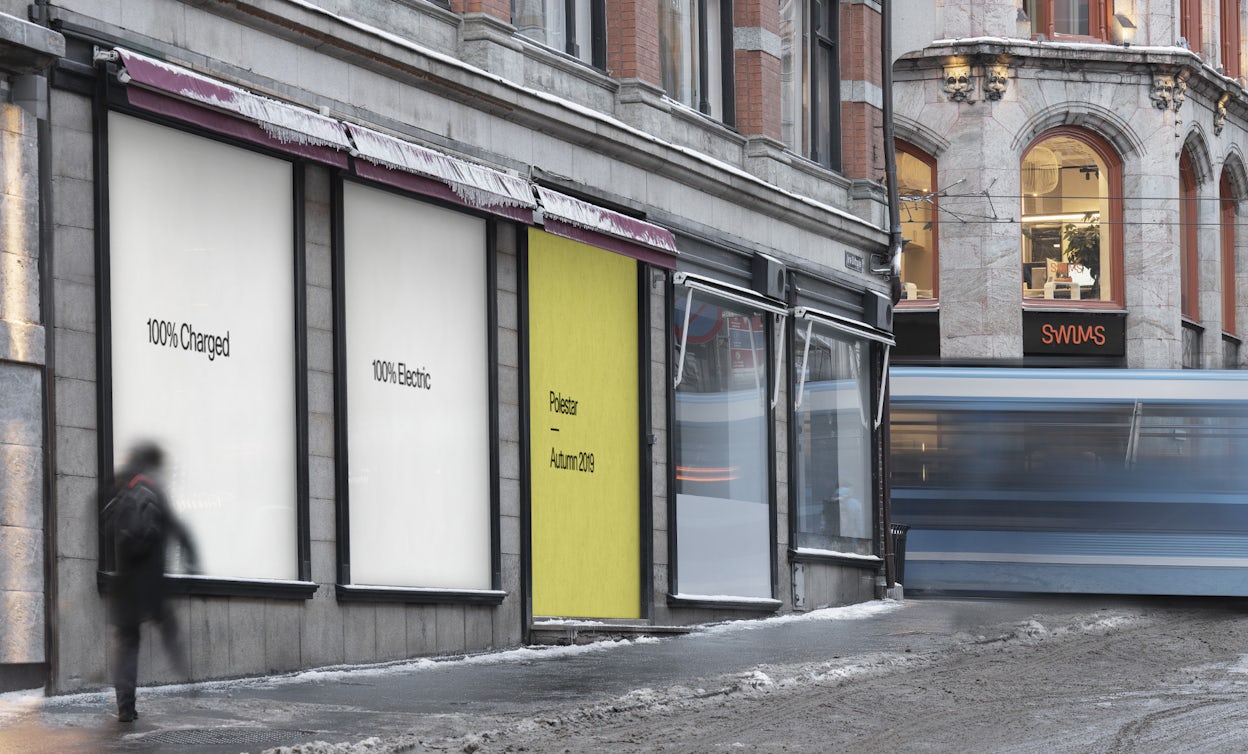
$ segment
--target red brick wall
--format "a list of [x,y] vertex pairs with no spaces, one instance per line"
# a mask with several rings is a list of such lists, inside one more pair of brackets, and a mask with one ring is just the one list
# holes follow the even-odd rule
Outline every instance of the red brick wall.
[[[759,50],[737,50],[734,54],[736,128],[740,133],[753,136],[760,135],[779,140],[782,136],[780,111],[781,101],[780,60],[775,55]],[[773,0],[737,0],[734,4],[734,25],[739,28],[758,28],[769,34],[778,34],[780,25],[779,4]]]
[[[863,81],[876,87],[883,87],[881,52],[882,17],[865,4],[841,4],[840,53],[841,76],[842,82]],[[849,178],[879,180],[884,178],[883,132],[883,114],[881,108],[862,102],[843,102],[841,115],[842,171]]]
[[739,50],[735,52],[736,116],[736,128],[742,134],[754,136],[765,136],[778,140],[782,138],[781,121],[781,94],[780,83],[781,65],[779,59],[761,51]]
[[841,76],[843,80],[863,80],[878,85],[882,84],[881,46],[882,42],[881,30],[882,20],[881,15],[865,4],[842,4],[840,22],[840,54]]
[[659,45],[659,9],[657,0],[607,0],[607,70],[612,77],[623,79],[638,79],[661,87]]
[[508,22],[511,22],[511,0],[451,0],[450,4],[452,11],[462,14],[469,13],[483,13]]

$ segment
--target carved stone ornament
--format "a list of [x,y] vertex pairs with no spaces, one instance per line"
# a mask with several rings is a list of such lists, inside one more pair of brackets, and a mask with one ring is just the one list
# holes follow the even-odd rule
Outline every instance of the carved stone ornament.
[[1006,90],[1009,76],[1009,68],[1005,65],[989,65],[984,68],[985,75],[983,87],[986,99],[993,101],[1001,100]]
[[1175,86],[1175,79],[1173,75],[1163,74],[1154,74],[1153,81],[1153,85],[1150,96],[1156,108],[1162,110],[1170,109],[1173,102]]
[[1231,96],[1229,92],[1223,92],[1217,101],[1214,125],[1215,135],[1220,135],[1224,128],[1228,112],[1227,104]]
[[1187,90],[1187,81],[1190,75],[1189,71],[1183,71],[1174,76],[1173,106],[1173,110],[1177,112],[1185,101]]
[[943,90],[950,100],[956,102],[969,102],[973,93],[970,66],[965,65],[961,66],[949,66],[944,69],[944,81]]

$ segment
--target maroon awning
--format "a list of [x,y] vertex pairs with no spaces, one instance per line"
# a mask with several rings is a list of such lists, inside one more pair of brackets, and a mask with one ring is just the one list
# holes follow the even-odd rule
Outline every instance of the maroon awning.
[[356,173],[360,176],[524,222],[531,224],[536,203],[531,184],[525,179],[418,145],[359,125],[347,123],[345,127],[354,144],[356,156]]
[[535,186],[545,228],[549,232],[632,257],[650,264],[668,269],[675,269],[677,250],[673,234],[664,228],[541,186]]
[[126,84],[127,97],[132,105],[271,148],[340,167],[347,167],[351,145],[341,122],[313,111],[254,93],[181,67],[117,47],[116,52],[123,69],[117,75]]

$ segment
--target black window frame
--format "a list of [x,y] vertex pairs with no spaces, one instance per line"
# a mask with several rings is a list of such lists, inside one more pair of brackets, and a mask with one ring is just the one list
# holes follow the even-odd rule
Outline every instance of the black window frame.
[[[809,47],[807,51],[810,74],[809,89],[810,103],[810,131],[809,158],[823,167],[838,171],[842,168],[841,118],[840,28],[839,0],[811,0],[809,7]],[[817,107],[820,93],[826,97],[826,108]]]
[[[590,44],[591,48],[587,57],[582,57],[577,32],[577,0],[563,0],[564,8],[564,31],[566,43],[562,49],[551,47],[601,71],[605,71],[607,67],[606,38],[606,0],[589,0],[591,17],[590,22]],[[512,0],[511,7],[511,16],[514,24],[516,12],[516,1]],[[532,39],[526,35],[520,34],[527,39]]]

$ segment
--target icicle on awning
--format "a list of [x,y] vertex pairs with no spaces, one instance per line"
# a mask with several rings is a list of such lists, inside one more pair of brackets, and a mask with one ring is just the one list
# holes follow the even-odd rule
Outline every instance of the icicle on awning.
[[248,91],[188,69],[121,48],[114,49],[122,68],[118,75],[131,105],[290,154],[353,171],[358,176],[530,224],[540,224],[548,231],[674,270],[676,250],[674,235],[665,228],[535,184],[531,181],[302,107]]

